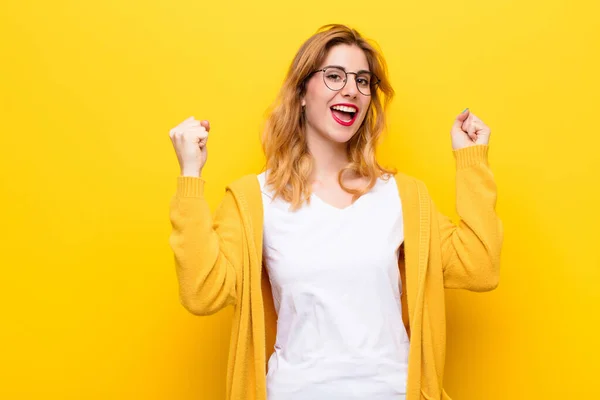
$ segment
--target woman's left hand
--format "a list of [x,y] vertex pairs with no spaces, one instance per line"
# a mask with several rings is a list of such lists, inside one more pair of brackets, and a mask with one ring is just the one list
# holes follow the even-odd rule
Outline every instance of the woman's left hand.
[[453,150],[458,150],[467,147],[477,145],[488,145],[491,132],[490,128],[486,125],[478,118],[467,109],[459,115],[458,115],[452,127],[451,132],[452,144]]

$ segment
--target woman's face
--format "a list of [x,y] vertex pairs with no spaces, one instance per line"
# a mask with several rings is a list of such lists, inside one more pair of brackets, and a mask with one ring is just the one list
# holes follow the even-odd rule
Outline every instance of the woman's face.
[[[305,108],[305,114],[307,129],[307,135],[318,135],[324,139],[339,143],[347,143],[358,130],[364,119],[370,103],[371,97],[360,92],[358,88],[359,83],[362,91],[368,93],[363,79],[356,83],[356,75],[348,73],[346,85],[339,91],[332,90],[324,83],[324,74],[330,86],[336,86],[332,82],[340,81],[344,76],[337,77],[329,72],[316,72],[307,83],[306,93],[301,103]],[[363,50],[355,46],[342,44],[334,46],[330,49],[324,61],[318,69],[330,66],[340,66],[347,72],[369,71],[368,61]],[[341,110],[334,110],[342,105],[348,107]],[[348,113],[352,108],[356,113]]]

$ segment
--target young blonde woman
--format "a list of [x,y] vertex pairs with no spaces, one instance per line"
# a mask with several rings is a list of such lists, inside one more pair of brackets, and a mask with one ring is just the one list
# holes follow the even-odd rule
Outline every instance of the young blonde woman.
[[210,315],[231,304],[235,307],[228,366],[226,398],[230,400],[416,400],[450,399],[443,388],[445,353],[445,287],[487,292],[498,286],[502,225],[495,212],[496,188],[487,159],[490,129],[468,109],[458,115],[451,129],[451,141],[456,163],[456,200],[460,223],[456,225],[438,212],[421,180],[381,167],[376,160],[375,149],[385,124],[386,108],[394,93],[387,76],[385,60],[372,44],[347,26],[329,25],[320,29],[302,45],[291,65],[277,101],[267,121],[262,139],[267,163],[264,172],[243,177],[228,186],[224,197],[213,218],[203,194],[202,170],[206,163],[209,123],[190,117],[169,132],[181,169],[169,214],[173,229],[169,241],[174,254],[182,305],[195,315]]

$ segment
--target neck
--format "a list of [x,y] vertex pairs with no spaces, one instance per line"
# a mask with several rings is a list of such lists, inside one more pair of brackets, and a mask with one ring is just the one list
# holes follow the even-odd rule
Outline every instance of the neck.
[[313,183],[337,182],[339,173],[342,168],[346,166],[348,162],[347,149],[346,143],[338,143],[328,140],[317,134],[307,132],[307,142],[308,148],[313,160],[313,166],[310,181]]

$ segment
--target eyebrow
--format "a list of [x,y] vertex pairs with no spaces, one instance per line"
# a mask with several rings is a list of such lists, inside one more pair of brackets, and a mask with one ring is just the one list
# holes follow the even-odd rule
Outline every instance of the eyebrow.
[[[347,70],[342,66],[336,65],[328,65],[322,68],[335,67],[341,69],[345,71]],[[367,70],[360,70],[355,73],[359,74],[363,73],[367,73],[371,74],[371,72]]]

